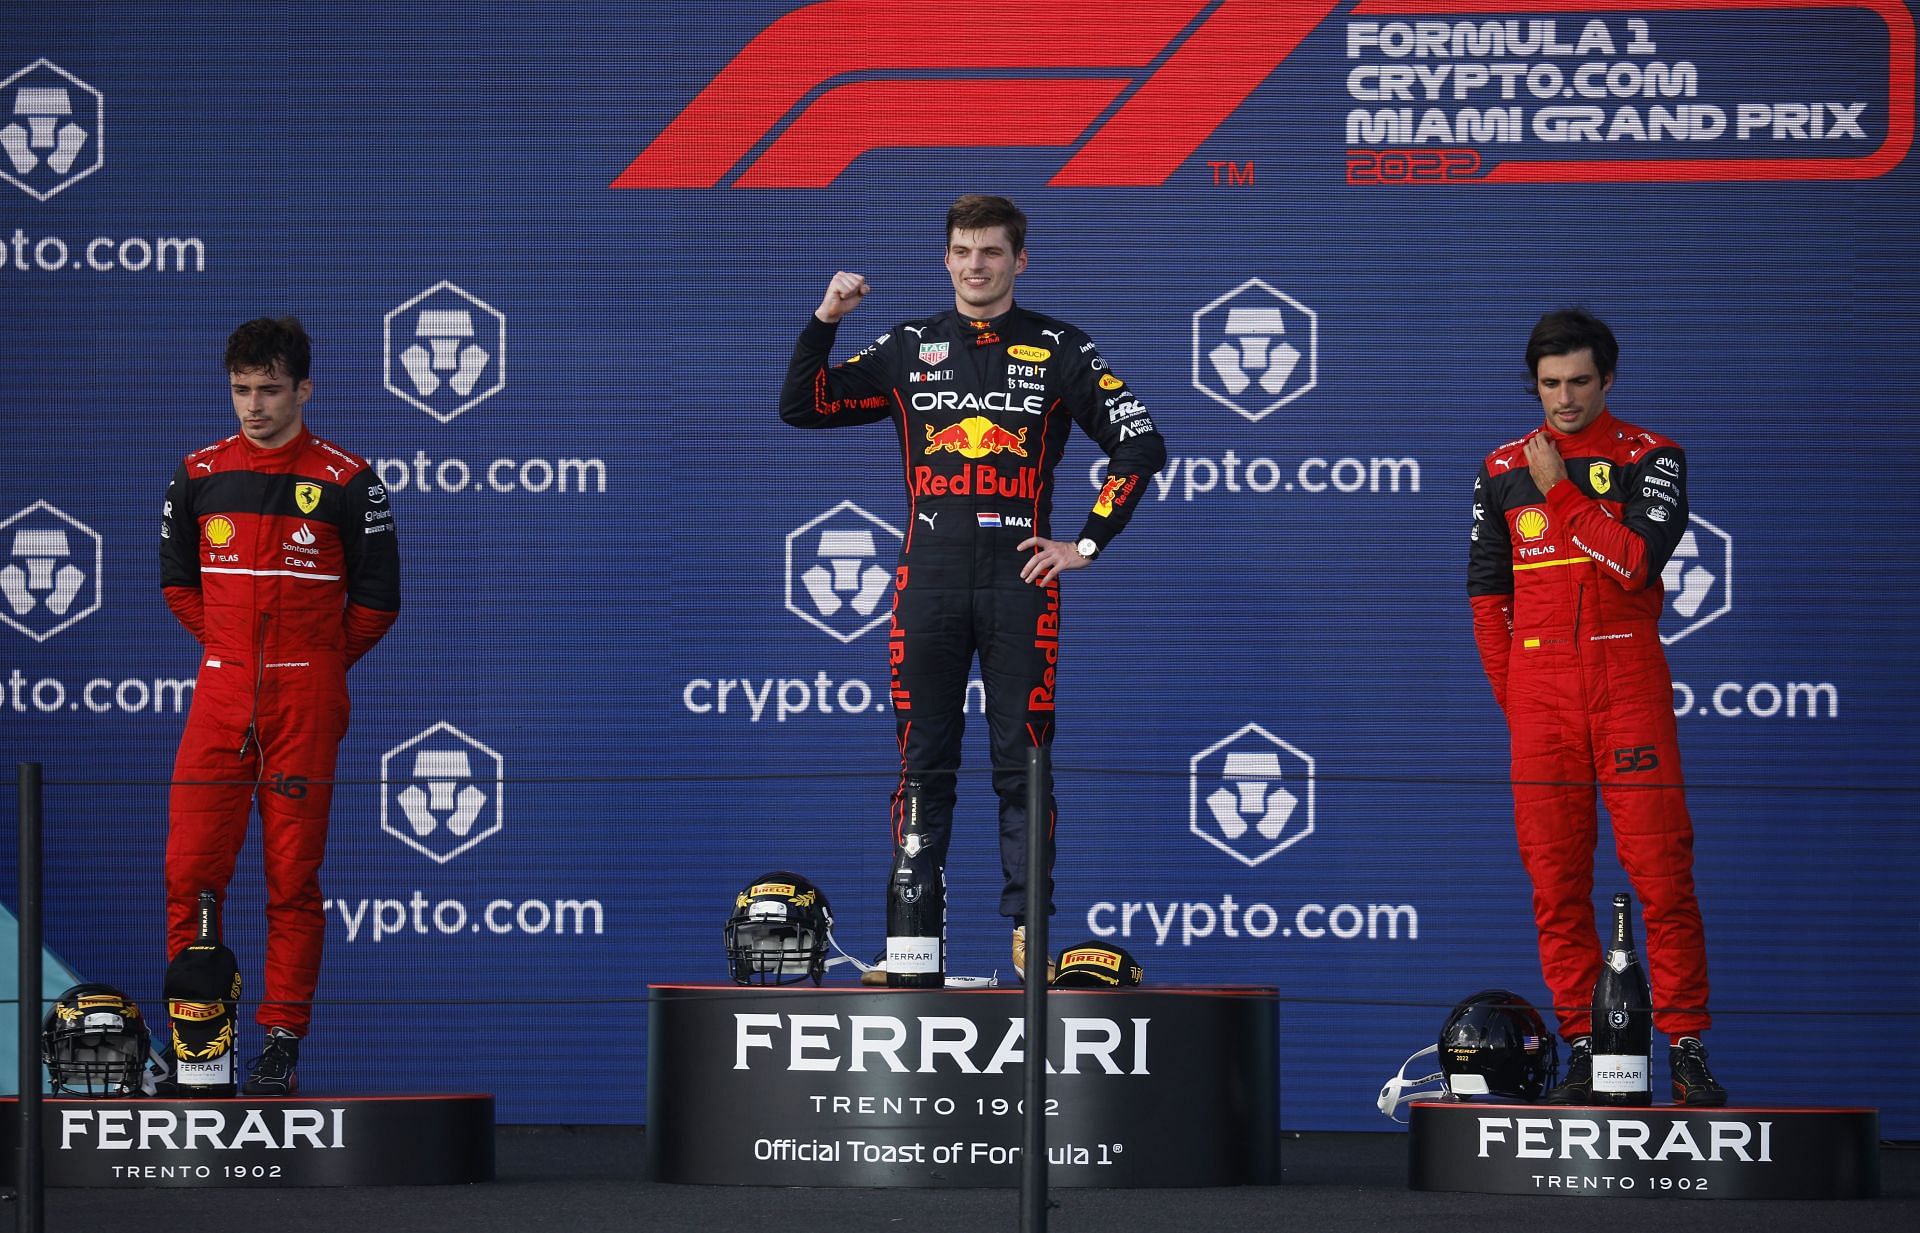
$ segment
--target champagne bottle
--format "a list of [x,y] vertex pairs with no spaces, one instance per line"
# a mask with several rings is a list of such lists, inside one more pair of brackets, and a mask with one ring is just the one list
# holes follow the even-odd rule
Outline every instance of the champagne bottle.
[[916,779],[909,779],[902,795],[902,825],[889,882],[887,905],[887,983],[890,987],[939,988],[944,984],[945,950],[945,902],[944,871],[934,861],[922,822],[922,784]]
[[198,898],[198,930],[196,939],[174,956],[166,972],[165,992],[172,1034],[174,1066],[170,1090],[189,1098],[230,1097],[236,1093],[235,1058],[236,1006],[242,979],[234,955],[220,940],[217,898],[213,891],[202,891]]
[[1634,949],[1629,894],[1615,894],[1613,937],[1593,991],[1592,1100],[1596,1105],[1643,1106],[1650,1105],[1651,1001],[1646,973]]

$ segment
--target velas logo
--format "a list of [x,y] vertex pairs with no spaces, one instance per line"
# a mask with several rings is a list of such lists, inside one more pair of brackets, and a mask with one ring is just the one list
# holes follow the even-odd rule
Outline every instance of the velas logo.
[[[908,5],[886,0],[831,0],[789,12],[749,42],[615,180],[612,188],[706,188],[730,181],[735,188],[820,188],[831,184],[860,154],[890,147],[1073,147],[1049,183],[1056,186],[1150,186],[1163,184],[1336,7],[1336,0],[1307,0],[1278,6],[1269,0],[1164,0],[1127,6],[1084,0],[1051,3],[937,0]],[[927,35],[943,28],[1013,31],[1016,37],[942,42]]]
[[100,92],[44,57],[0,80],[0,177],[43,202],[104,166],[104,98]]
[[41,643],[101,608],[104,543],[95,531],[42,499],[0,521],[0,621]]
[[1007,451],[1021,458],[1028,456],[1024,447],[1028,429],[1023,427],[1014,434],[983,417],[971,417],[937,430],[931,425],[925,425],[927,444],[924,452],[929,455],[949,450],[971,460]]
[[450,281],[442,280],[388,312],[384,319],[385,387],[398,397],[445,423],[505,389],[506,321],[504,313]]
[[1255,867],[1312,834],[1315,827],[1315,765],[1312,757],[1256,724],[1250,723],[1190,759],[1190,832],[1249,867]]
[[888,597],[893,576],[890,563],[880,559],[883,546],[890,552],[903,540],[903,533],[849,501],[844,501],[791,531],[786,538],[785,605],[790,612],[843,643],[849,643],[887,621],[890,612],[881,602]]
[[504,829],[504,762],[498,753],[443,720],[385,752],[381,761],[381,829],[437,863],[444,864]]
[[1666,609],[1682,623],[1660,637],[1668,646],[1732,610],[1733,542],[1729,534],[1697,515],[1690,515],[1688,528],[1660,575],[1666,595]]

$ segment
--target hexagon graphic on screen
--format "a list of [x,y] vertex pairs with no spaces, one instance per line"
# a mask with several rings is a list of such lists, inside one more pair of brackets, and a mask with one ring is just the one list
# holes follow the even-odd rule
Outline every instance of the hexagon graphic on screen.
[[500,754],[443,720],[387,751],[381,762],[381,829],[433,861],[443,865],[504,829],[504,764]]
[[506,382],[507,321],[504,313],[450,281],[443,280],[391,310],[384,319],[384,387],[403,400],[445,423],[505,389]]
[[1190,759],[1190,832],[1247,866],[1255,867],[1311,835],[1315,825],[1315,759],[1256,724],[1250,723]]
[[889,620],[894,557],[903,533],[850,501],[844,501],[793,530],[786,538],[785,605],[790,612],[843,643],[849,643]]
[[87,83],[42,57],[0,81],[0,176],[37,200],[45,201],[104,166],[104,96]]
[[41,499],[0,521],[0,620],[37,642],[44,642],[99,609],[102,601],[103,540],[94,530]]
[[1197,311],[1192,316],[1192,386],[1254,423],[1307,393],[1317,384],[1317,314],[1306,305],[1258,278],[1251,278]]

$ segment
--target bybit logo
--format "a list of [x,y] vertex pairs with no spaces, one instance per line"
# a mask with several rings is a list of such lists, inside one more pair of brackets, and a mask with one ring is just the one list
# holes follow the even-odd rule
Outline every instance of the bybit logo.
[[104,166],[104,99],[101,93],[43,57],[0,82],[0,177],[42,202]]
[[104,542],[95,531],[41,499],[0,522],[0,586],[0,620],[38,642],[44,642],[100,608]]
[[443,865],[504,828],[504,763],[498,753],[443,720],[389,750],[381,760],[381,829],[434,861]]
[[1314,828],[1314,758],[1252,723],[1196,754],[1190,761],[1190,831],[1249,867],[1258,865],[1310,835]]
[[791,531],[786,540],[786,608],[797,616],[846,644],[886,622],[890,612],[884,604],[893,576],[890,562],[881,559],[882,546],[892,550],[903,540],[903,533],[847,500]]
[[391,310],[385,317],[385,386],[389,391],[444,423],[506,388],[506,318],[502,312],[445,279]]

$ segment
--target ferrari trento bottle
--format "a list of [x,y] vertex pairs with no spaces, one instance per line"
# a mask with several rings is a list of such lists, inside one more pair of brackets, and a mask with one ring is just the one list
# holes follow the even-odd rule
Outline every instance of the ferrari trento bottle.
[[1595,1105],[1643,1106],[1650,1105],[1651,1001],[1646,973],[1634,950],[1629,896],[1623,893],[1614,895],[1614,934],[1593,992],[1592,1100]]
[[934,862],[922,824],[922,785],[910,779],[902,795],[901,829],[889,881],[887,904],[887,983],[890,987],[941,988],[944,982],[945,944],[945,906],[944,871]]
[[194,1099],[235,1095],[235,1021],[241,978],[234,955],[220,940],[217,900],[213,891],[202,891],[198,898],[198,936],[175,956],[167,969],[164,989],[171,1026],[174,1067],[171,1085],[177,1094]]

